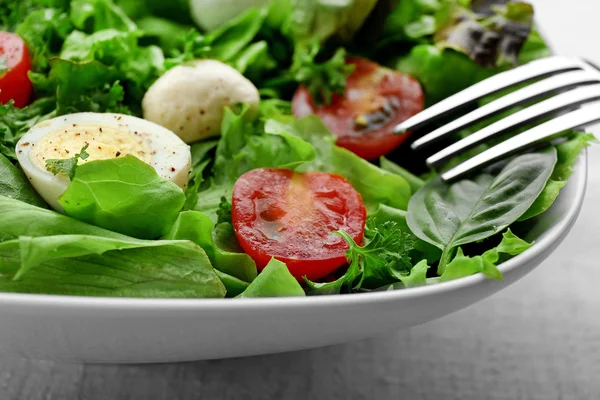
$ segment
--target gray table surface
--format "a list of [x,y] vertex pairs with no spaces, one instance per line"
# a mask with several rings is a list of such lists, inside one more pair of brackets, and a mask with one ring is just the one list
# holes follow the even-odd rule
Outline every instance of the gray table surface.
[[[535,271],[506,290],[465,310],[421,326],[354,343],[313,350],[251,358],[164,365],[128,366],[106,366],[61,364],[53,362],[0,358],[0,400],[194,399],[422,399],[468,400],[493,399],[600,399],[600,232],[600,214],[596,208],[600,201],[600,145],[589,150],[589,187],[584,208],[571,234],[549,259]],[[569,0],[546,0],[536,2],[543,27],[559,53],[587,56],[600,62],[600,49],[596,44],[599,5],[597,0]]]

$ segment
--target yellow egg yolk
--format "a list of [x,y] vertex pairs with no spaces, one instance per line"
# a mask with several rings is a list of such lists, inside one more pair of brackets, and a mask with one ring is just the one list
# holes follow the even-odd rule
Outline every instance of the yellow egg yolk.
[[45,135],[31,148],[30,157],[33,163],[42,170],[46,170],[46,161],[52,159],[68,159],[79,153],[83,147],[88,146],[86,150],[89,156],[86,160],[79,159],[79,164],[89,161],[117,158],[130,154],[149,164],[151,157],[150,150],[142,135],[122,127],[97,124],[70,124],[62,127]]

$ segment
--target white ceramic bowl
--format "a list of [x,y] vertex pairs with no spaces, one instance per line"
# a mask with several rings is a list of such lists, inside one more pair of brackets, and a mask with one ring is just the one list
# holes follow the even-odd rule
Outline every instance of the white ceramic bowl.
[[254,355],[304,349],[355,340],[424,323],[457,311],[491,295],[521,278],[541,263],[558,245],[569,232],[579,213],[585,194],[587,175],[587,155],[583,154],[575,168],[575,172],[554,205],[535,225],[529,239],[537,239],[531,249],[501,265],[503,281],[488,280],[480,274],[441,284],[403,290],[349,295],[300,298],[183,300],[94,298],[0,293],[0,353],[33,358],[99,363],[132,363],[184,361]]

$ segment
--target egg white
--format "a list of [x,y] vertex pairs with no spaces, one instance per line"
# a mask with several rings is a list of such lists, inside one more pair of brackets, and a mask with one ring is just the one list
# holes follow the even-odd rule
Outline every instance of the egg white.
[[[58,202],[58,198],[65,192],[70,183],[69,177],[62,174],[55,175],[40,166],[31,159],[32,151],[37,143],[49,134],[79,125],[95,125],[99,127],[114,127],[134,134],[142,139],[145,146],[151,152],[146,161],[153,167],[162,178],[173,182],[182,188],[187,186],[192,161],[190,147],[186,144],[172,131],[150,121],[127,115],[108,113],[77,113],[58,117],[38,123],[25,134],[18,143],[15,150],[19,164],[35,189],[48,204],[56,210],[62,212],[62,208]],[[90,147],[94,146],[94,142],[89,142]]]

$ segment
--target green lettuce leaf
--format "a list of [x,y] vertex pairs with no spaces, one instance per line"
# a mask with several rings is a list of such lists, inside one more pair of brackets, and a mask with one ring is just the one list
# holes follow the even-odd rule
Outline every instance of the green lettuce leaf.
[[206,190],[200,191],[198,195],[198,203],[194,209],[206,213],[215,223],[217,219],[217,212],[222,197],[230,199],[235,181],[244,173],[257,168],[295,168],[304,163],[313,159],[315,155],[315,150],[312,145],[297,137],[286,132],[270,132],[262,129],[262,124],[253,123],[245,121],[247,109],[243,109],[239,115],[227,108],[222,124],[222,135],[217,147],[214,166],[212,171],[213,179],[210,187]]
[[119,239],[132,239],[127,236],[92,225],[86,223],[48,209],[42,208],[11,198],[0,195],[0,241],[14,239],[24,236],[37,237],[74,234],[75,235],[88,235]]
[[[96,61],[82,62],[73,62],[61,59],[52,59],[50,77],[57,85],[56,96],[57,115],[62,115],[79,112],[113,112],[130,114],[129,109],[124,104],[124,90],[117,79],[118,75],[115,69]],[[78,79],[72,79],[75,75]]]
[[241,298],[277,297],[305,296],[305,292],[296,279],[292,276],[284,263],[273,258],[253,282],[249,285],[245,291],[236,297]]
[[502,240],[498,246],[489,250],[478,256],[469,257],[465,256],[461,248],[459,248],[456,255],[446,267],[443,273],[438,280],[442,282],[472,275],[480,272],[490,279],[502,279],[502,274],[497,268],[497,264],[500,259],[500,254],[504,253],[512,256],[517,255],[530,248],[532,244],[526,242],[515,235],[508,229],[503,235]]
[[58,200],[68,216],[117,232],[143,239],[154,239],[168,233],[185,201],[185,194],[175,183],[162,179],[151,166],[133,156],[129,155],[120,158],[92,161],[79,166],[69,187]]
[[59,52],[62,44],[67,35],[72,31],[73,27],[68,18],[67,14],[55,9],[48,8],[46,9],[39,9],[29,13],[15,31],[26,42],[29,53],[32,60],[32,67],[34,72],[46,72],[50,65],[50,59]]
[[121,31],[136,31],[138,26],[128,17],[124,10],[116,5],[110,0],[72,0],[70,16],[72,23],[80,30],[86,31],[90,29],[95,32],[107,29],[115,29]]
[[561,190],[566,184],[570,176],[573,172],[573,167],[584,150],[593,143],[597,143],[596,139],[592,134],[580,133],[575,133],[570,139],[560,144],[556,145],[557,155],[557,161],[553,172],[544,189],[525,214],[520,217],[518,221],[524,221],[539,215],[551,207],[558,196]]
[[0,196],[4,196],[34,205],[35,206],[46,208],[48,206],[29,183],[28,179],[24,174],[21,169],[12,164],[6,157],[0,154]]
[[380,157],[380,167],[384,170],[398,175],[404,178],[409,184],[411,188],[412,193],[417,192],[425,183],[425,181],[397,164],[391,161],[384,157]]
[[0,291],[11,292],[120,297],[158,297],[179,298],[224,297],[226,289],[215,273],[206,255],[201,248],[190,242],[164,241],[138,241],[134,239],[116,239],[75,235],[63,235],[35,238],[22,236],[17,239],[0,243]]
[[52,118],[56,115],[55,110],[55,99],[51,98],[42,98],[21,109],[14,107],[13,101],[0,106],[0,154],[2,154],[11,160],[16,160],[15,149],[16,144],[27,131],[36,124],[44,120]]
[[[205,250],[215,269],[248,283],[253,281],[256,277],[257,271],[255,263],[247,253],[230,251],[232,246],[228,246],[226,250],[216,245],[215,238],[218,234],[215,230],[213,234],[214,225],[210,218],[205,214],[195,211],[184,211],[179,214],[178,218],[168,233],[162,238],[166,240],[189,240],[197,244]],[[219,244],[222,245],[223,241],[223,237],[219,237]]]

